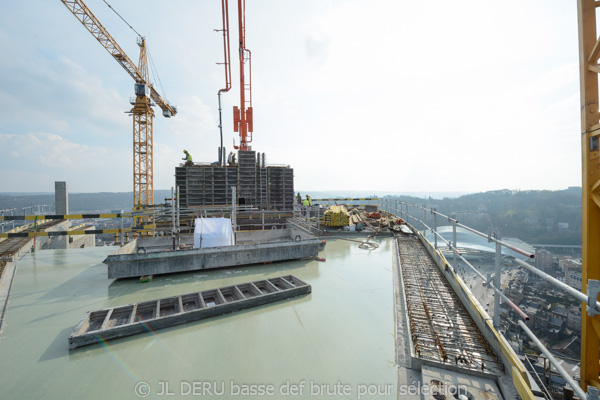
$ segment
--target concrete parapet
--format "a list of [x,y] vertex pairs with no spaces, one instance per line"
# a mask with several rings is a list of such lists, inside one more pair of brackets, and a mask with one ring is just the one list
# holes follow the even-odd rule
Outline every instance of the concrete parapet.
[[108,265],[108,278],[111,279],[182,272],[262,263],[305,258],[317,256],[319,251],[323,248],[324,244],[320,239],[310,239],[304,240],[300,239],[286,242],[259,243],[196,249],[154,252],[149,252],[138,244],[135,254],[128,254],[110,255],[103,262]]

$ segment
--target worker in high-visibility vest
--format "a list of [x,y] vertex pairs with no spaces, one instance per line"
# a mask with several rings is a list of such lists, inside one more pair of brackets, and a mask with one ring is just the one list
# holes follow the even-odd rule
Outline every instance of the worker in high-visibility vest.
[[308,199],[304,199],[302,202],[302,206],[304,207],[308,207],[309,206],[309,202]]
[[185,166],[191,166],[195,165],[193,163],[191,154],[186,150],[183,150],[185,157],[181,159],[186,161]]
[[312,206],[312,198],[307,194],[306,193],[306,198],[309,206]]

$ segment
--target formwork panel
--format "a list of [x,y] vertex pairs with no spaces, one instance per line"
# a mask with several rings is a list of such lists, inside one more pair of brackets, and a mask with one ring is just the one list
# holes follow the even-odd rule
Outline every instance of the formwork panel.
[[189,167],[176,167],[175,178],[180,191],[180,205],[184,207],[215,206],[231,204],[232,192],[232,187],[236,187],[237,193],[237,203],[241,205],[249,205],[266,210],[292,210],[294,200],[293,169],[286,167],[261,167],[258,162],[254,151],[239,151],[239,163],[235,166],[227,166],[197,165]]

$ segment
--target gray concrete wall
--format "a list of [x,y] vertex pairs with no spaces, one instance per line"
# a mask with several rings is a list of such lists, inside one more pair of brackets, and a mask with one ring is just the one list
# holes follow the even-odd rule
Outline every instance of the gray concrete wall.
[[136,252],[137,246],[139,238],[132,240],[132,241],[125,244],[118,248],[113,254],[117,255],[120,254],[131,254]]
[[[244,244],[293,240],[298,234],[301,240],[313,239],[315,237],[296,229],[272,229],[261,231],[250,231],[238,232],[236,235],[237,244]],[[166,236],[162,237],[142,237],[138,238],[135,245],[119,251],[119,254],[135,253],[140,248],[144,248],[147,252],[160,251],[173,248],[173,240],[171,236]],[[193,235],[189,234],[182,235],[181,234],[179,243],[193,248]]]
[[[66,238],[68,238],[68,244],[67,248],[72,249],[76,248],[80,248],[95,247],[95,241],[96,235],[94,234],[92,235],[70,235]],[[84,230],[91,230],[95,229],[95,226],[89,226]]]
[[142,252],[135,254],[111,255],[104,262],[108,267],[108,279],[128,277],[132,277],[208,269],[254,264],[303,258],[317,256],[320,249],[323,245],[320,239],[309,239],[309,240],[254,244],[174,251],[150,252]]
[[68,186],[67,182],[55,181],[55,215],[66,215],[69,213],[68,196]]
[[[37,238],[36,250],[65,249],[88,247],[95,247],[95,235],[63,235],[50,237],[46,236]],[[46,231],[67,231],[72,229],[72,222],[68,220],[60,223],[50,228],[46,229]],[[85,230],[95,229],[95,226],[86,226]]]
[[237,232],[236,237],[237,243],[241,244],[249,242],[259,242],[272,241],[284,239],[289,239],[291,234],[289,229],[269,229],[267,230],[253,231]]
[[[35,250],[58,249],[66,249],[65,240],[66,236],[49,237],[47,236],[41,236],[36,238],[36,246]],[[68,230],[71,226],[72,222],[67,220],[59,223],[49,228],[45,229],[45,231],[50,232],[64,231]],[[60,244],[62,240],[62,245]]]

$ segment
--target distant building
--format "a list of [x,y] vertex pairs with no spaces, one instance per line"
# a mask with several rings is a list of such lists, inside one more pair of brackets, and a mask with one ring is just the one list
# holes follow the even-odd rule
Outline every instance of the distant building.
[[570,308],[568,313],[567,328],[575,332],[581,332],[581,310],[580,306],[574,306]]
[[562,271],[566,274],[569,272],[577,272],[581,273],[582,269],[582,263],[581,259],[575,259],[567,257],[564,257],[559,259],[559,266]]
[[554,255],[550,252],[545,249],[536,250],[535,258],[536,260],[536,267],[544,272],[551,271],[554,259]]
[[564,335],[564,330],[566,326],[566,321],[559,318],[550,317],[548,321],[548,335],[551,340],[560,340]]
[[565,275],[565,283],[570,286],[580,291],[582,290],[582,273],[580,272],[567,272]]
[[561,306],[555,306],[552,311],[552,317],[560,319],[566,322],[568,319],[568,313],[567,309]]
[[530,224],[537,224],[539,221],[539,219],[535,217],[525,217],[524,222]]
[[538,310],[535,314],[535,328],[540,332],[547,332],[549,328],[549,321],[550,317],[548,313],[544,310]]
[[546,228],[548,231],[552,231],[554,228],[554,219],[550,218],[548,218],[545,220],[546,224]]
[[558,225],[558,230],[568,230],[569,228],[569,223],[561,222],[559,222]]
[[535,329],[537,326],[536,319],[537,313],[538,315],[538,310],[528,306],[521,306],[520,308],[529,318],[529,320],[525,321],[525,322],[530,329]]

